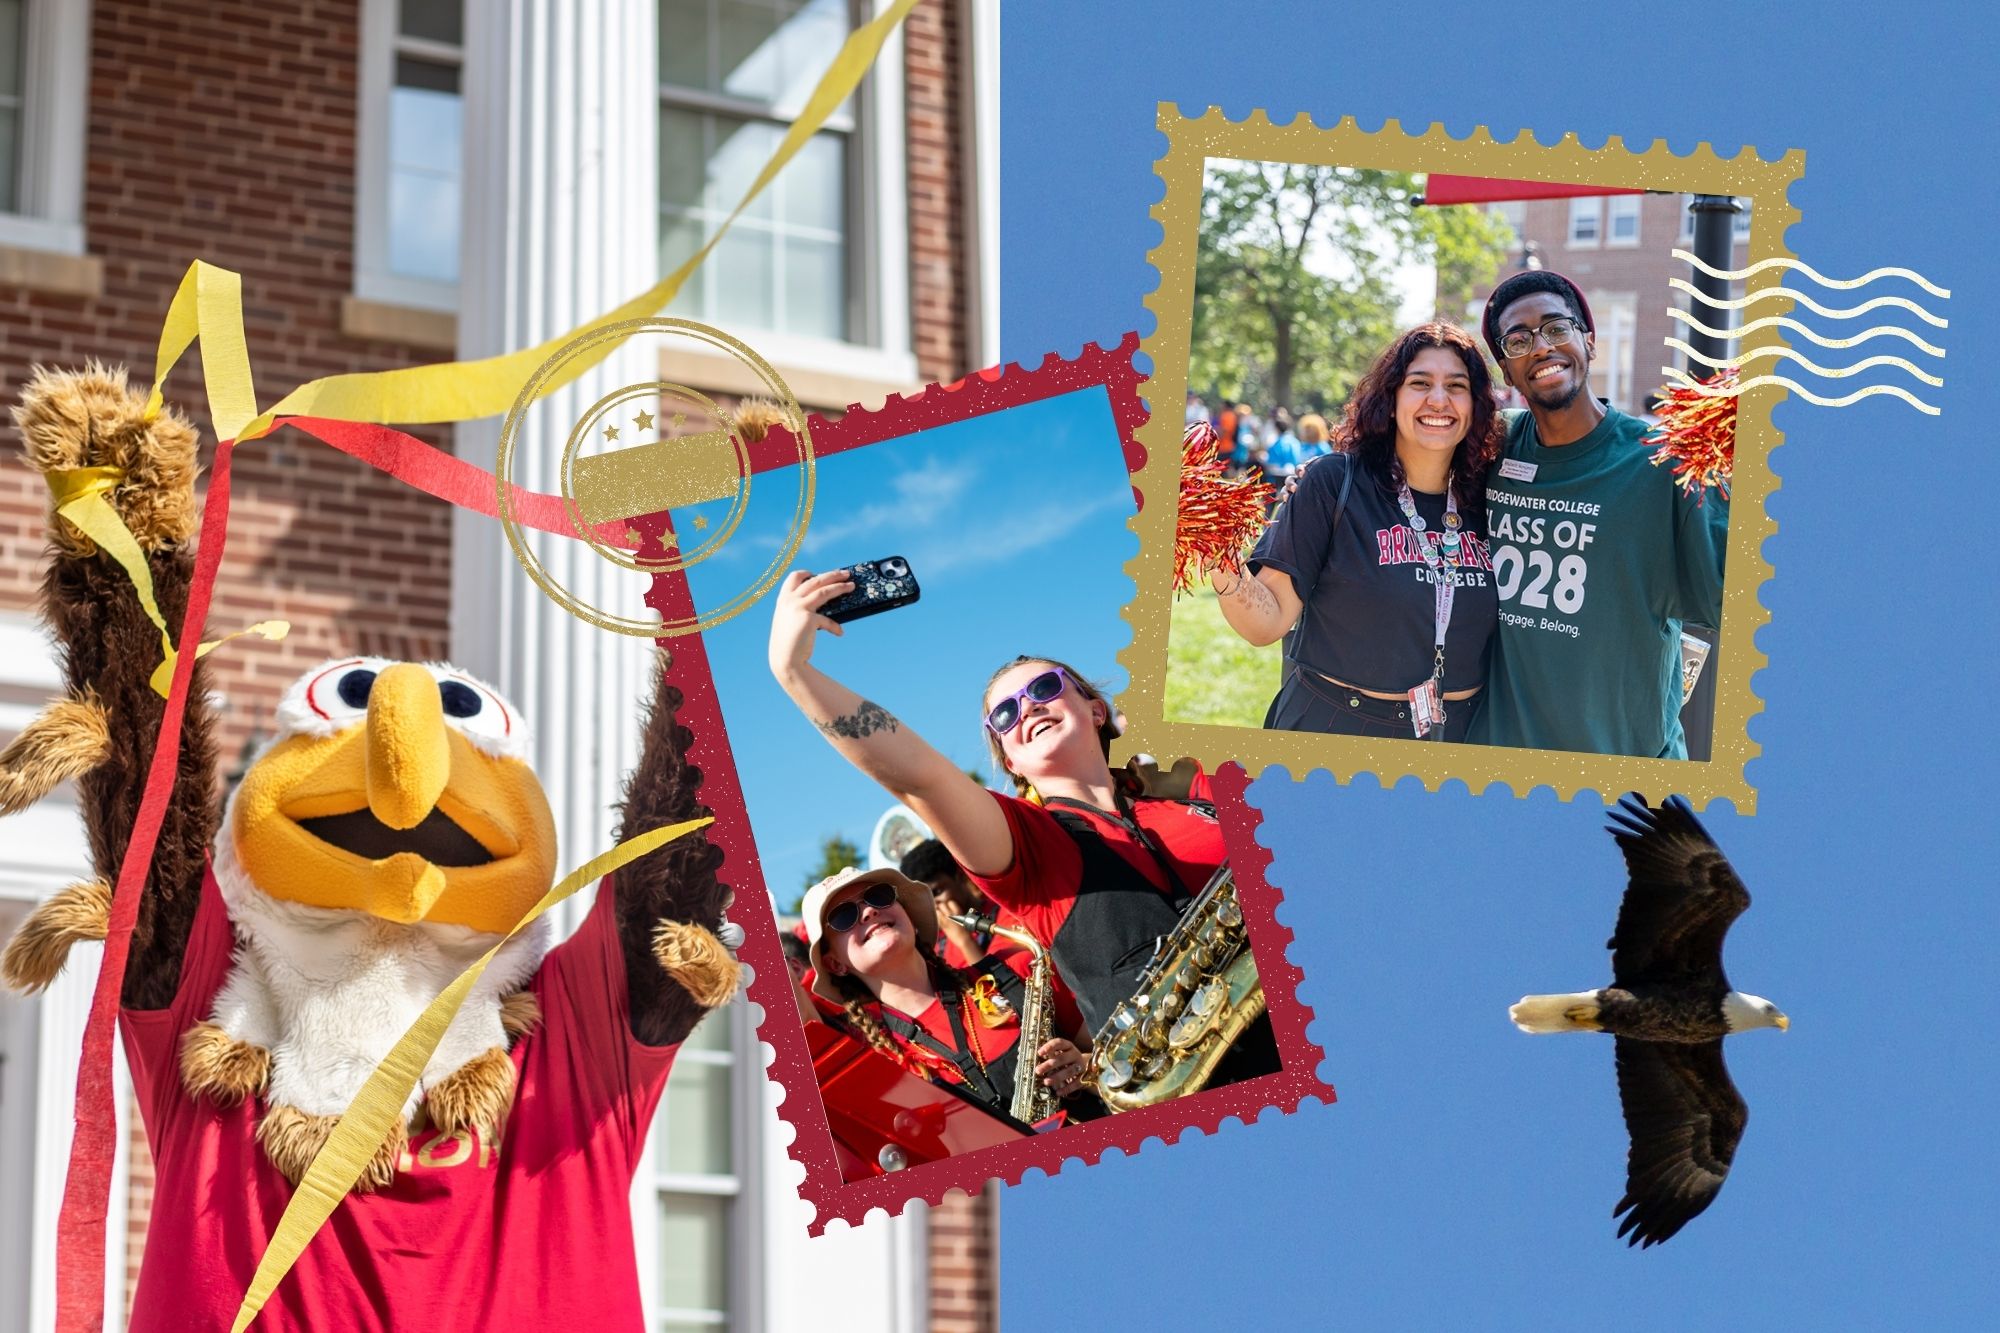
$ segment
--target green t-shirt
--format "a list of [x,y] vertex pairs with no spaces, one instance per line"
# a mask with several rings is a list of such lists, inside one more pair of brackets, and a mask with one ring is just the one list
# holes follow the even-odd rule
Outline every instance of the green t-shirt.
[[1606,416],[1587,437],[1558,449],[1541,445],[1530,412],[1509,412],[1503,459],[1488,472],[1487,530],[1500,602],[1492,668],[1469,739],[1491,745],[1684,759],[1680,643],[1683,621],[1719,628],[1729,503],[1715,490],[1685,496],[1668,467],[1653,465],[1644,422],[1608,407]]

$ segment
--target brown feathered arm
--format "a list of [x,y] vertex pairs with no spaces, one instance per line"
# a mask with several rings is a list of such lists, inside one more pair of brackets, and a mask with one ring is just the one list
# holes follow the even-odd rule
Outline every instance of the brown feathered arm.
[[[50,565],[43,583],[43,612],[56,637],[68,691],[0,756],[0,810],[20,809],[66,778],[77,785],[95,879],[64,890],[37,908],[10,943],[0,970],[16,989],[40,989],[55,978],[76,940],[104,938],[110,894],[136,819],[166,703],[148,684],[162,654],[161,633],[148,618],[125,571],[76,528],[50,512]],[[192,579],[197,435],[187,422],[167,411],[146,422],[144,395],[128,386],[124,373],[93,367],[81,373],[37,371],[14,414],[29,462],[38,471],[115,466],[123,478],[109,498],[147,555],[159,609],[178,635]],[[199,898],[204,857],[219,820],[214,722],[205,668],[193,670],[175,784],[143,890],[121,995],[126,1006],[149,1010],[172,1002]]]
[[[629,986],[631,1027],[635,1038],[649,1045],[671,1045],[684,1039],[706,1012],[729,1000],[738,983],[738,965],[717,935],[733,894],[716,877],[724,855],[702,832],[684,836],[620,869],[615,875],[616,906]],[[626,785],[618,836],[621,841],[660,826],[708,816],[697,795],[703,775],[685,759],[693,734],[677,721],[683,693],[666,678],[671,656],[659,654],[654,695],[645,721],[640,762]]]

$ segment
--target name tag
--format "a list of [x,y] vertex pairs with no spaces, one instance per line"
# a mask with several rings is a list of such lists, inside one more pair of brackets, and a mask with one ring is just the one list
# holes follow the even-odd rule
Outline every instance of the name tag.
[[1508,479],[1529,482],[1533,480],[1538,470],[1538,465],[1523,460],[1513,459],[1502,459],[1498,469],[1501,477]]

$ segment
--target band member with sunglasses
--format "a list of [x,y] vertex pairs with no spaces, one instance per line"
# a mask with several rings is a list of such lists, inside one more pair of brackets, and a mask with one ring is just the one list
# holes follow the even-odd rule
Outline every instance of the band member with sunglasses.
[[1286,638],[1284,680],[1263,721],[1266,728],[1354,735],[1462,741],[1487,672],[1487,649],[1495,627],[1496,596],[1483,528],[1486,471],[1498,448],[1497,412],[1484,360],[1470,334],[1448,323],[1429,323],[1405,332],[1384,351],[1357,385],[1336,434],[1337,453],[1305,470],[1241,572],[1218,571],[1210,576],[1225,620],[1249,643],[1261,646]]
[[[1049,950],[1056,969],[1078,1001],[1088,1032],[1099,1032],[1120,1001],[1129,999],[1159,937],[1171,931],[1185,906],[1227,858],[1204,778],[1185,800],[1133,796],[1121,786],[1106,757],[1116,730],[1110,701],[1071,667],[1045,658],[1019,657],[994,673],[981,700],[990,751],[1016,784],[1016,797],[988,791],[882,707],[828,676],[810,661],[816,632],[842,633],[818,608],[853,587],[846,572],[792,572],[776,597],[769,662],[779,684],[843,757],[912,809],[929,826],[986,896],[1021,919]],[[1280,1068],[1267,1018],[1245,1034],[1212,1085]]]
[[1588,377],[1595,346],[1590,307],[1576,283],[1547,269],[1516,274],[1496,287],[1485,308],[1481,330],[1508,383],[1526,400],[1528,411],[1507,414],[1503,459],[1489,476],[1486,494],[1500,622],[1486,695],[1472,725],[1472,740],[1517,747],[1685,759],[1680,641],[1683,622],[1719,627],[1729,506],[1719,490],[1685,494],[1667,468],[1654,466],[1645,423],[1592,396]]
[[987,957],[971,967],[952,967],[935,954],[937,922],[930,890],[891,869],[861,872],[850,868],[810,888],[801,909],[809,940],[813,993],[827,1017],[915,1075],[954,1087],[999,1115],[1009,1113],[1019,1060],[1033,1057],[1038,1081],[1072,1104],[1063,1108],[1074,1117],[1103,1113],[1082,1083],[1089,1064],[1087,1038],[1053,1037],[1029,1057],[1017,1049],[1030,961],[1025,951]]

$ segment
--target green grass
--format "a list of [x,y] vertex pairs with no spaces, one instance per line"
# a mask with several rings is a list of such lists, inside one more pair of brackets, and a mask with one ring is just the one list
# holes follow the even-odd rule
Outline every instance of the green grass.
[[1164,714],[1167,721],[1260,728],[1268,706],[1278,690],[1283,664],[1280,644],[1257,648],[1244,641],[1223,619],[1215,593],[1205,587],[1192,594],[1175,598],[1171,615]]

